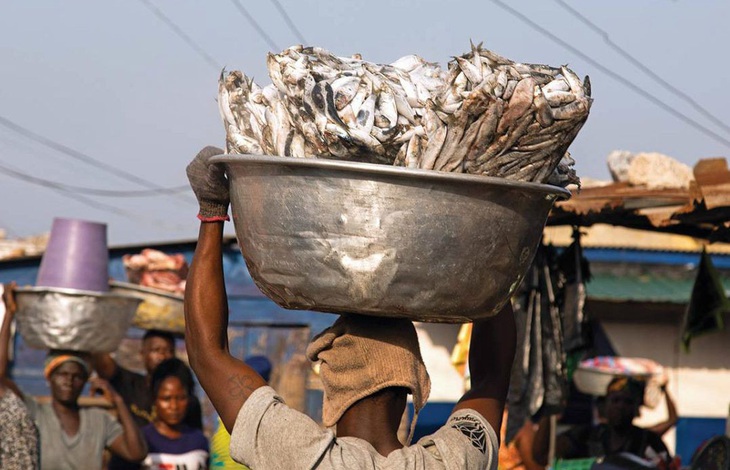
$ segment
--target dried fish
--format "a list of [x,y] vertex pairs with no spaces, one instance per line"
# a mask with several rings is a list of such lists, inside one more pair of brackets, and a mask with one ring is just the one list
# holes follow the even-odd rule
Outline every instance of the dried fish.
[[556,107],[573,102],[577,98],[574,94],[568,91],[561,91],[557,90],[553,91],[545,91],[545,88],[542,89],[543,94],[548,102],[550,106]]
[[554,118],[550,105],[539,86],[535,86],[534,93],[533,104],[535,108],[535,116],[538,123],[545,128],[553,124]]
[[292,46],[278,54],[267,54],[266,62],[272,84],[262,88],[240,71],[222,72],[219,80],[218,107],[226,129],[228,151],[234,153],[263,153],[302,158],[331,158],[389,164],[406,167],[497,176],[526,181],[549,182],[562,185],[578,180],[565,152],[587,118],[592,102],[589,78],[582,80],[566,66],[558,67],[536,64],[517,63],[471,42],[470,51],[451,60],[446,71],[416,55],[405,56],[388,65],[367,62],[358,54],[348,57],[338,57],[319,47]]
[[339,111],[341,110],[352,101],[359,88],[360,80],[358,77],[344,76],[334,80],[331,85],[334,92],[334,101],[336,109]]
[[533,79],[529,77],[521,80],[517,85],[510,100],[508,102],[503,115],[501,119],[497,130],[498,134],[504,134],[509,128],[513,126],[515,122],[527,113],[532,104],[534,92],[533,92],[535,84]]

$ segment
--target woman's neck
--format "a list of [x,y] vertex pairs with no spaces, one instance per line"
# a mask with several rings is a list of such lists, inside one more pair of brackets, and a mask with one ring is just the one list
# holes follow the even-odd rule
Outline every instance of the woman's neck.
[[63,431],[69,436],[72,437],[78,433],[80,426],[80,415],[78,403],[69,404],[60,402],[52,398],[51,405]]
[[160,420],[158,419],[153,421],[153,425],[158,432],[164,436],[173,439],[177,439],[181,437],[183,427],[182,423],[175,425],[171,425]]

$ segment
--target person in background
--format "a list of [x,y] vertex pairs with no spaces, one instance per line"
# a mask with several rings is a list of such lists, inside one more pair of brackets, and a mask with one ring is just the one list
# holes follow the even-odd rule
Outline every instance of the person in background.
[[[131,411],[137,424],[141,428],[153,421],[154,417],[152,411],[152,397],[150,393],[151,377],[154,370],[160,362],[175,357],[175,337],[171,333],[160,330],[147,330],[142,339],[141,354],[146,374],[141,374],[128,370],[120,365],[107,353],[97,353],[91,355],[91,362],[98,375],[109,382],[118,391]],[[202,430],[202,413],[200,403],[196,396],[192,395],[185,420],[189,426]],[[140,467],[135,462],[124,462],[121,458],[113,456],[109,464],[109,470],[132,470]]]
[[[642,402],[644,387],[642,383],[630,377],[616,377],[608,384],[604,408],[605,422],[594,425],[578,426],[558,436],[556,440],[555,457],[561,459],[574,459],[617,455],[623,453],[628,453],[659,465],[668,465],[672,462],[669,452],[659,436],[651,431],[637,427],[632,424]],[[534,455],[537,462],[547,465],[550,428],[548,415],[541,418],[534,442]]]
[[[13,381],[7,377],[7,354],[2,357],[0,380],[24,401],[30,416],[38,428],[40,439],[40,469],[45,470],[58,470],[101,468],[105,449],[130,461],[141,461],[146,455],[147,449],[143,438],[123,400],[105,380],[93,377],[90,382],[92,394],[101,393],[109,402],[118,416],[118,421],[106,411],[94,408],[80,408],[78,401],[84,387],[89,380],[90,368],[84,353],[69,351],[50,351],[45,362],[44,375],[50,387],[51,399],[50,403],[39,403],[29,396],[24,396]],[[3,332],[8,329],[16,308],[12,295],[4,296],[7,310],[3,323]],[[0,350],[8,350],[9,333],[0,337]]]
[[[664,395],[667,409],[667,419],[654,425],[645,428],[661,437],[674,427],[678,420],[678,416],[676,406],[667,389],[667,383],[661,384],[661,390]],[[605,414],[605,406],[606,396],[596,397],[595,403],[599,422],[605,423],[606,419]]]
[[190,427],[184,423],[191,395],[192,375],[188,367],[180,359],[172,358],[164,361],[155,368],[151,380],[151,394],[155,411],[153,421],[141,429],[147,443],[149,452],[142,464],[142,468],[152,470],[176,469],[181,470],[203,470],[208,468],[208,442],[201,430]]
[[[11,383],[6,384],[4,380],[0,382],[0,469],[31,469],[39,467],[39,449],[38,430],[30,416],[26,407],[19,397],[21,395],[20,391],[10,389]],[[11,322],[3,320],[0,327],[0,344],[10,344]],[[0,348],[0,377],[7,377],[8,348]],[[3,300],[0,304],[0,312],[5,320],[5,303]],[[0,290],[4,298],[4,286],[0,283]]]
[[507,302],[494,317],[474,321],[469,357],[472,387],[458,402],[446,424],[434,433],[411,445],[398,440],[398,430],[410,392],[416,414],[424,407],[430,390],[430,381],[421,356],[414,324],[407,319],[343,315],[330,327],[314,338],[307,348],[307,358],[320,363],[320,375],[324,387],[323,424],[337,430],[323,429],[307,415],[287,407],[281,397],[250,366],[230,355],[226,337],[228,313],[223,272],[222,246],[223,226],[229,203],[228,186],[223,167],[210,163],[210,158],[223,152],[208,146],[187,166],[188,179],[199,202],[200,232],[185,291],[186,342],[191,365],[231,436],[231,457],[253,469],[347,469],[402,468],[439,469],[496,469],[499,439],[495,431],[500,429],[515,349],[516,333],[512,306]]
[[533,444],[535,432],[535,424],[528,418],[523,425],[518,431],[510,443],[504,441],[506,430],[507,413],[504,414],[501,438],[501,444],[499,450],[499,470],[545,470],[545,466],[539,464],[534,460],[533,453]]
[[678,420],[678,415],[675,403],[672,398],[667,389],[667,385],[665,382],[661,387],[661,389],[665,398],[667,409],[667,419],[661,422],[647,428],[650,431],[660,436],[664,435],[676,425]]
[[[234,461],[231,457],[229,452],[230,442],[230,436],[219,416],[217,430],[211,440],[211,468],[228,470],[247,469],[247,467]],[[272,368],[272,364],[267,357],[259,355],[253,355],[246,358],[243,362],[259,374],[265,382],[269,383]]]

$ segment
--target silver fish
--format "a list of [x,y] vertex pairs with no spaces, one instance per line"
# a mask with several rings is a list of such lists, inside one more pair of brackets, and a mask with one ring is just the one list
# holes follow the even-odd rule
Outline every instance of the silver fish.
[[465,74],[466,78],[474,84],[479,84],[482,80],[482,72],[481,68],[476,67],[468,60],[464,58],[460,57],[453,58],[456,60],[463,73]]
[[426,62],[420,57],[416,55],[407,55],[391,63],[390,65],[406,72],[409,72],[420,66],[424,65]]
[[423,152],[423,140],[420,136],[415,136],[410,139],[407,145],[405,157],[405,166],[408,168],[418,168],[418,164],[420,159]]
[[501,98],[506,101],[508,101],[512,96],[517,84],[519,83],[519,80],[510,79],[507,84],[503,93],[502,94]]
[[236,120],[231,110],[229,98],[229,93],[225,85],[225,70],[222,70],[220,76],[219,81],[219,85],[218,106],[221,117],[225,125],[235,124]]
[[349,104],[338,111],[339,116],[348,128],[352,128],[357,126],[356,116],[351,106]]
[[429,135],[428,141],[424,150],[418,167],[422,169],[434,169],[434,164],[440,153],[444,143],[448,129],[446,126],[441,126],[432,134]]
[[576,98],[576,95],[571,92],[567,91],[545,91],[543,87],[543,93],[548,102],[551,106],[556,107],[573,102]]
[[583,88],[583,84],[579,77],[571,70],[567,66],[563,66],[560,68],[562,76],[566,79],[572,93],[574,93],[576,96],[583,97],[585,96],[585,89]]
[[390,88],[385,83],[378,93],[376,103],[376,115],[380,115],[387,119],[389,123],[388,128],[396,125],[398,118],[398,109],[394,95]]
[[480,53],[482,57],[486,58],[490,65],[490,66],[495,67],[499,65],[512,65],[513,61],[503,57],[489,50],[485,49],[481,49]]
[[500,134],[504,133],[529,110],[533,100],[533,93],[535,82],[530,78],[523,78],[516,86],[511,98],[508,102],[503,115],[498,126],[497,132]]
[[365,80],[362,80],[358,89],[350,104],[354,113],[357,114],[365,100],[372,94],[372,88],[370,82]]
[[276,59],[274,55],[269,53],[267,56],[267,67],[269,75],[273,83],[280,91],[284,92],[287,88],[285,84],[284,80],[282,76],[280,66]]
[[535,118],[542,127],[548,127],[552,125],[554,121],[554,117],[549,103],[542,91],[540,87],[536,85],[534,88],[533,105],[535,108]]
[[570,91],[570,87],[566,79],[562,78],[556,78],[550,82],[542,87],[543,92],[546,93],[554,92],[555,91],[566,92]]
[[334,102],[335,106],[338,111],[351,102],[359,88],[360,80],[358,77],[352,77],[344,76],[334,80],[331,85],[334,92]]
[[375,116],[375,110],[376,96],[371,93],[363,103],[358,112],[356,116],[357,120],[358,127],[369,133],[373,127]]
[[577,100],[560,107],[553,108],[552,111],[554,118],[558,120],[567,120],[578,119],[587,116],[589,108],[586,100]]

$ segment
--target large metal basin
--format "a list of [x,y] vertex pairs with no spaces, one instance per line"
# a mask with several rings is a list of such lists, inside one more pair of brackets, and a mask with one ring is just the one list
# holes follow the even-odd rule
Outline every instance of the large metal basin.
[[19,331],[25,342],[32,347],[43,349],[64,349],[91,352],[114,352],[125,336],[141,299],[125,295],[95,292],[71,289],[38,287],[25,287],[16,289],[15,294],[18,310],[16,314]]
[[148,330],[152,329],[168,331],[173,333],[184,334],[185,330],[184,309],[184,299],[182,295],[172,293],[135,284],[117,281],[109,281],[111,292],[139,298],[141,301],[132,320],[135,327]]
[[284,308],[398,317],[431,322],[465,322],[496,314],[520,282],[536,251],[548,214],[556,198],[569,198],[569,191],[549,185],[514,182],[505,179],[328,160],[245,155],[221,155],[212,161],[225,163],[230,184],[233,221],[242,252],[254,282],[270,298]]

